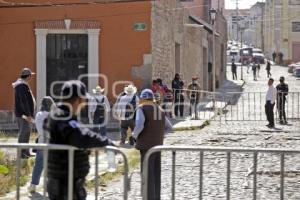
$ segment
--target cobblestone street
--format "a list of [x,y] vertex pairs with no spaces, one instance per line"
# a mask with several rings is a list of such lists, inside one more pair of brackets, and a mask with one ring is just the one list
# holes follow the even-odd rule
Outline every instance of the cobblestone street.
[[[270,129],[266,127],[267,121],[232,121],[218,120],[214,121],[208,126],[201,130],[176,132],[167,136],[165,144],[173,145],[204,146],[213,146],[263,148],[287,148],[296,149],[300,147],[300,139],[299,132],[300,126],[299,119],[290,119],[288,125],[276,125],[276,129]],[[176,190],[175,199],[199,199],[199,153],[178,152],[176,155]],[[204,153],[204,174],[203,199],[225,199],[226,195],[226,153]],[[275,200],[279,199],[280,183],[280,155],[276,154],[258,154],[257,181],[257,199]],[[235,200],[244,199],[252,199],[253,183],[253,175],[246,176],[249,171],[253,161],[253,154],[249,153],[232,153],[231,162],[231,199]],[[286,155],[285,164],[285,199],[292,200],[300,199],[300,155]],[[171,153],[167,152],[162,155],[162,199],[170,200],[171,190]],[[253,81],[251,74],[246,74],[246,67],[244,70],[244,78],[246,82],[244,89],[245,92],[266,92],[267,88],[267,77],[263,65],[258,81]],[[276,84],[278,84],[279,77],[283,75],[285,76],[291,92],[299,91],[299,81],[287,73],[287,68],[273,66],[272,73]],[[106,187],[101,189],[101,199],[121,199],[122,189],[122,182],[117,181]],[[131,190],[129,193],[129,199],[141,199],[140,194],[140,179],[139,170],[136,170],[132,178]],[[264,117],[264,110],[258,107],[257,111],[261,112]],[[297,116],[298,109],[293,109],[295,116]],[[237,111],[233,105],[233,112]],[[299,104],[299,100],[294,104]]]

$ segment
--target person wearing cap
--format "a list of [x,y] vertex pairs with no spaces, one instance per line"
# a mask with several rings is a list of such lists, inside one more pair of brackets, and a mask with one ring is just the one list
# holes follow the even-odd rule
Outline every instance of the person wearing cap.
[[[23,69],[20,75],[20,78],[12,84],[12,85],[14,89],[15,103],[15,107],[14,112],[18,126],[19,131],[18,134],[18,142],[21,143],[28,143],[30,138],[31,124],[33,122],[33,118],[36,105],[36,102],[29,85],[28,83],[34,73],[28,68],[23,68]],[[25,159],[31,156],[29,150],[30,149],[23,149],[21,153],[21,158]]]
[[[134,127],[134,119],[136,106],[139,104],[139,99],[137,95],[136,96],[137,88],[133,85],[129,85],[125,87],[124,86],[124,91],[123,95],[120,95],[120,96],[114,108],[115,108],[115,113],[117,118],[120,122],[120,127],[121,131],[120,132],[121,138],[120,145],[124,145],[127,138],[127,132],[130,127],[131,131],[133,131]],[[130,137],[130,142],[132,145],[132,141]]]
[[[101,147],[108,145],[114,145],[112,141],[106,137],[94,132],[78,121],[77,117],[80,113],[80,111],[84,105],[86,100],[86,90],[85,85],[80,81],[74,80],[65,82],[62,87],[61,92],[60,102],[55,109],[52,109],[44,125],[44,129],[50,134],[49,143],[51,144],[70,145],[78,148],[81,150],[76,150],[74,154],[74,164],[73,183],[74,189],[73,191],[74,199],[79,200],[85,200],[87,195],[84,187],[85,183],[85,179],[89,172],[90,167],[89,160],[90,151],[86,148]],[[68,193],[68,152],[59,150],[50,150],[48,157],[47,189],[50,200],[66,200]]]
[[192,77],[192,81],[188,86],[188,88],[187,95],[190,100],[190,116],[195,118],[196,120],[198,117],[197,108],[198,102],[199,104],[200,94],[200,87],[198,83],[197,84],[198,77]]
[[[133,131],[133,138],[135,139],[136,143],[135,147],[140,151],[141,161],[141,173],[143,170],[143,163],[145,155],[149,149],[155,146],[163,145],[165,130],[172,130],[172,125],[169,120],[165,116],[165,114],[163,110],[158,104],[154,103],[154,93],[149,89],[144,89],[141,93],[140,98],[141,100],[136,112],[135,127]],[[155,200],[160,199],[161,177],[161,153],[159,152],[151,155],[149,159],[148,184],[148,199]]]
[[279,80],[281,82],[276,86],[277,92],[277,109],[279,113],[280,124],[287,124],[286,114],[285,110],[286,96],[287,96],[289,91],[288,84],[284,83],[285,79],[282,75]]

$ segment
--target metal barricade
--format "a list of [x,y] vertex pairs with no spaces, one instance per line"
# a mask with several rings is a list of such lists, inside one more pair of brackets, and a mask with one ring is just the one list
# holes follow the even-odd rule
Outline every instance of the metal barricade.
[[[252,170],[250,174],[253,175],[253,180],[252,199],[254,200],[258,199],[257,194],[257,177],[258,173],[257,169],[258,163],[258,154],[275,154],[280,155],[280,190],[279,192],[280,200],[284,200],[285,172],[285,156],[288,154],[300,154],[300,150],[290,149],[276,149],[268,148],[264,149],[244,148],[237,148],[215,147],[198,147],[176,146],[158,146],[149,150],[145,156],[143,164],[142,185],[142,194],[143,200],[149,200],[147,196],[148,181],[149,157],[155,153],[168,151],[172,152],[171,171],[171,199],[175,200],[176,193],[175,195],[176,181],[175,177],[176,167],[176,152],[199,152],[199,186],[198,190],[199,200],[204,199],[203,194],[203,189],[206,182],[203,182],[205,174],[204,173],[204,164],[205,152],[225,153],[226,163],[226,199],[229,200],[231,199],[231,176],[232,172],[231,168],[232,166],[231,162],[233,153],[245,153],[253,155],[253,159]],[[192,190],[196,190],[198,189],[190,188]],[[193,166],[194,168],[197,166]],[[241,199],[244,197],[240,197]]]
[[[20,188],[21,166],[21,151],[25,149],[34,149],[43,151],[43,167],[44,171],[43,194],[43,199],[47,199],[47,176],[48,158],[48,154],[49,150],[68,151],[68,200],[73,200],[73,188],[74,156],[75,150],[81,150],[73,146],[64,145],[44,144],[36,144],[14,143],[0,143],[0,149],[14,149],[17,151],[16,158],[16,200],[20,200]],[[107,150],[112,151],[117,154],[120,154],[123,158],[124,164],[124,176],[123,199],[126,200],[128,199],[128,194],[127,194],[130,189],[130,182],[129,175],[128,160],[126,154],[117,148],[112,146],[108,146],[104,148],[94,148],[88,149],[95,152],[95,199],[98,200],[98,192],[99,180],[98,175],[99,171],[98,167],[99,163],[99,151]]]

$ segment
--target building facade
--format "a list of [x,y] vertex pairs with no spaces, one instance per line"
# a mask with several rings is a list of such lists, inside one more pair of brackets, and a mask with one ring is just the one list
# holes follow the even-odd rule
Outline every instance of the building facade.
[[283,59],[286,64],[292,62],[296,62],[300,61],[300,13],[300,0],[266,0],[265,4],[265,8],[266,24],[264,29],[265,43],[265,51],[267,55],[271,58],[272,53],[275,52],[279,53],[279,52],[283,53]]

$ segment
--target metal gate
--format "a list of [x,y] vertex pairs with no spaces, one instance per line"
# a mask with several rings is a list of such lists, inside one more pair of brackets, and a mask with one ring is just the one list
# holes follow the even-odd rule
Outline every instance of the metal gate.
[[[197,197],[193,195],[193,199],[207,199],[204,195],[204,189],[208,184],[208,182],[203,180],[208,177],[210,178],[207,169],[211,167],[211,162],[214,163],[217,161],[223,160],[222,165],[218,170],[223,172],[226,180],[222,180],[225,186],[225,190],[223,195],[227,200],[234,199],[245,199],[245,196],[232,196],[233,191],[232,187],[233,183],[236,179],[236,173],[241,173],[243,169],[238,169],[237,172],[233,170],[234,165],[232,164],[234,159],[236,159],[236,155],[245,154],[250,163],[246,166],[247,174],[243,177],[248,178],[252,177],[252,190],[249,197],[254,200],[259,199],[258,194],[258,177],[262,172],[258,170],[258,165],[265,162],[260,162],[259,156],[269,155],[266,158],[277,156],[279,165],[274,166],[274,169],[280,169],[272,174],[279,176],[278,182],[280,186],[278,191],[274,192],[279,195],[276,199],[284,200],[287,195],[285,195],[285,189],[286,185],[290,185],[289,192],[293,192],[298,191],[297,186],[288,181],[285,180],[289,173],[300,173],[298,169],[292,161],[300,157],[300,150],[294,149],[266,149],[238,148],[214,147],[207,147],[167,146],[158,146],[149,150],[145,156],[143,164],[142,185],[142,192],[143,200],[149,200],[147,195],[148,181],[149,159],[152,154],[159,152],[164,152],[166,158],[170,158],[167,154],[167,152],[171,152],[171,156],[170,166],[161,166],[171,172],[170,176],[171,184],[170,188],[164,185],[164,189],[166,193],[170,194],[168,199],[176,200],[176,186],[182,182],[176,182],[176,171],[181,167],[190,167],[187,169],[195,169],[200,170],[196,174],[191,172],[187,173],[189,175],[182,175],[178,172],[179,180],[181,180],[187,176],[191,176],[198,180],[198,183],[189,183],[189,187],[187,188],[189,196],[186,198],[191,198],[190,194],[198,193]],[[177,155],[181,152],[186,152],[190,154],[194,153],[195,157],[199,162],[195,160],[191,161],[192,163],[179,162],[179,160],[183,160],[185,157]],[[217,158],[216,155],[218,152],[223,154],[222,158]],[[295,170],[288,171],[285,169],[290,169],[291,167],[295,167]],[[214,189],[221,187],[221,182],[220,185],[216,184]],[[275,163],[271,159],[270,162]],[[221,177],[217,177],[220,181]],[[238,189],[242,190],[242,186]],[[188,166],[183,166],[184,163]],[[207,165],[206,162],[210,162]],[[152,173],[151,176],[155,176]],[[271,197],[266,199],[272,199]]]

